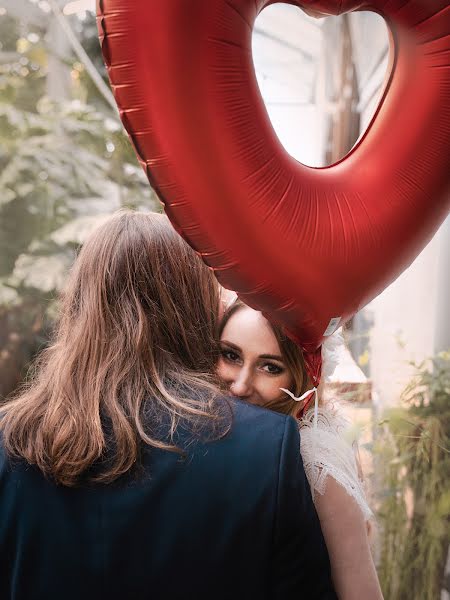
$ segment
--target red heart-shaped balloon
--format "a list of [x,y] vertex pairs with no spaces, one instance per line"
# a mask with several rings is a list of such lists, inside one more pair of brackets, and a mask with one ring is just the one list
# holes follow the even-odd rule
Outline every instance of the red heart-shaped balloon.
[[450,71],[450,8],[447,0],[303,0],[289,2],[316,14],[332,14],[361,9],[377,11],[387,21],[391,36],[391,72],[375,116],[362,139],[344,159],[327,168],[311,168],[298,163],[283,149],[271,125],[256,81],[251,50],[252,29],[257,14],[272,1],[263,0],[99,0],[98,23],[104,57],[122,120],[133,142],[140,161],[175,227],[214,270],[221,284],[237,291],[243,300],[255,308],[268,312],[308,351],[314,352],[324,337],[376,296],[410,264],[434,233],[449,211]]

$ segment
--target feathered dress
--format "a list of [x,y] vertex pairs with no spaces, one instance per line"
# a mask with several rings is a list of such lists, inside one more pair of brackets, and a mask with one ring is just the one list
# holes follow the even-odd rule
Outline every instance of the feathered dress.
[[[327,480],[330,476],[345,489],[348,494],[354,498],[361,510],[366,520],[372,520],[373,514],[368,504],[364,488],[364,484],[359,475],[358,464],[354,447],[355,442],[350,421],[345,417],[339,402],[335,399],[327,399],[321,402],[319,407],[318,394],[316,391],[314,403],[299,420],[301,451],[304,467],[311,489],[313,500],[317,493],[323,495],[326,489]],[[322,347],[323,369],[322,377],[325,385],[328,378],[339,363],[339,356],[344,346],[343,334],[339,330],[326,340]],[[291,396],[297,400],[292,394],[288,392]]]

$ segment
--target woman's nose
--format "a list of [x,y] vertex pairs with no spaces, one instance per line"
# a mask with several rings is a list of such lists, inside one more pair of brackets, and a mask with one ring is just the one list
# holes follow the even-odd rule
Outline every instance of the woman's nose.
[[250,396],[251,392],[251,381],[250,372],[243,370],[241,370],[238,376],[230,385],[230,392],[235,396],[244,398]]

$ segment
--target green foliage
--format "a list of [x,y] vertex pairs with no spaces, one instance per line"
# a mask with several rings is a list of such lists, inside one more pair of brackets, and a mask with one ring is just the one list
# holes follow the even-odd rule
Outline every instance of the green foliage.
[[27,30],[15,19],[7,15],[0,18],[0,38],[2,42],[1,50],[8,51],[9,60],[0,63],[0,103],[9,103],[18,109],[33,112],[36,108],[36,101],[45,94],[48,56],[43,37],[45,32],[31,26]]
[[[84,237],[105,215],[125,206],[148,210],[158,209],[158,204],[116,115],[95,96],[96,88],[91,86],[88,93],[83,93],[83,66],[74,59],[61,67],[68,74],[72,74],[73,96],[65,102],[50,101],[45,95],[48,73],[49,48],[45,29],[39,30],[6,15],[0,22],[0,48],[4,53],[0,62],[0,349],[0,398],[8,394],[18,383],[30,358],[47,341],[54,310],[53,301]],[[91,26],[88,37],[93,44],[94,36]],[[79,100],[89,96],[91,105]]]
[[10,62],[0,64],[0,277],[5,277],[13,271],[16,259],[34,243],[44,240],[54,231],[79,215],[99,212],[98,206],[110,196],[116,196],[116,201],[110,200],[110,211],[125,205],[155,208],[155,198],[137,162],[130,144],[115,115],[99,111],[78,101],[56,104],[42,95],[47,74],[47,55],[44,32],[28,31],[14,19],[9,17],[1,21],[0,34],[6,33],[8,52],[12,49]]
[[[93,13],[88,12],[83,20],[73,26],[77,32],[82,45],[104,81],[108,84],[108,78],[104,64],[98,37],[98,32],[96,18]],[[106,110],[109,108],[104,98],[99,95],[96,88],[85,69],[80,69],[80,82],[86,94],[86,101],[100,110]]]
[[446,352],[431,360],[415,366],[417,373],[403,394],[404,407],[389,411],[384,422],[384,433],[378,444],[384,470],[384,488],[379,513],[383,532],[379,573],[385,597],[391,600],[438,600],[444,583],[444,570],[450,541],[450,353]]
[[[37,113],[29,113],[17,109],[11,104],[0,104],[0,257],[0,276],[4,276],[11,272],[18,256],[28,248],[32,241],[46,239],[50,233],[85,211],[91,198],[105,199],[113,191],[111,185],[115,183],[120,205],[152,205],[151,191],[139,168],[127,162],[132,156],[125,138],[117,122],[100,114],[93,109],[75,102],[59,106],[42,99],[37,104]],[[111,210],[119,207],[111,202]]]

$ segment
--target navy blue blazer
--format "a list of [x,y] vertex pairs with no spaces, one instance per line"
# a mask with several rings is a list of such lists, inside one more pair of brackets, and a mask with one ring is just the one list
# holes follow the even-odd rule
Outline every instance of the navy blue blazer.
[[336,600],[331,582],[328,556],[300,457],[298,428],[293,418],[233,400],[234,421],[231,430],[223,439],[212,442],[198,441],[188,446],[186,458],[168,451],[146,448],[142,456],[144,474],[138,478],[127,475],[109,485],[84,485],[75,489],[58,486],[44,477],[39,470],[20,461],[10,462],[0,444],[0,600],[224,600],[255,599]]

